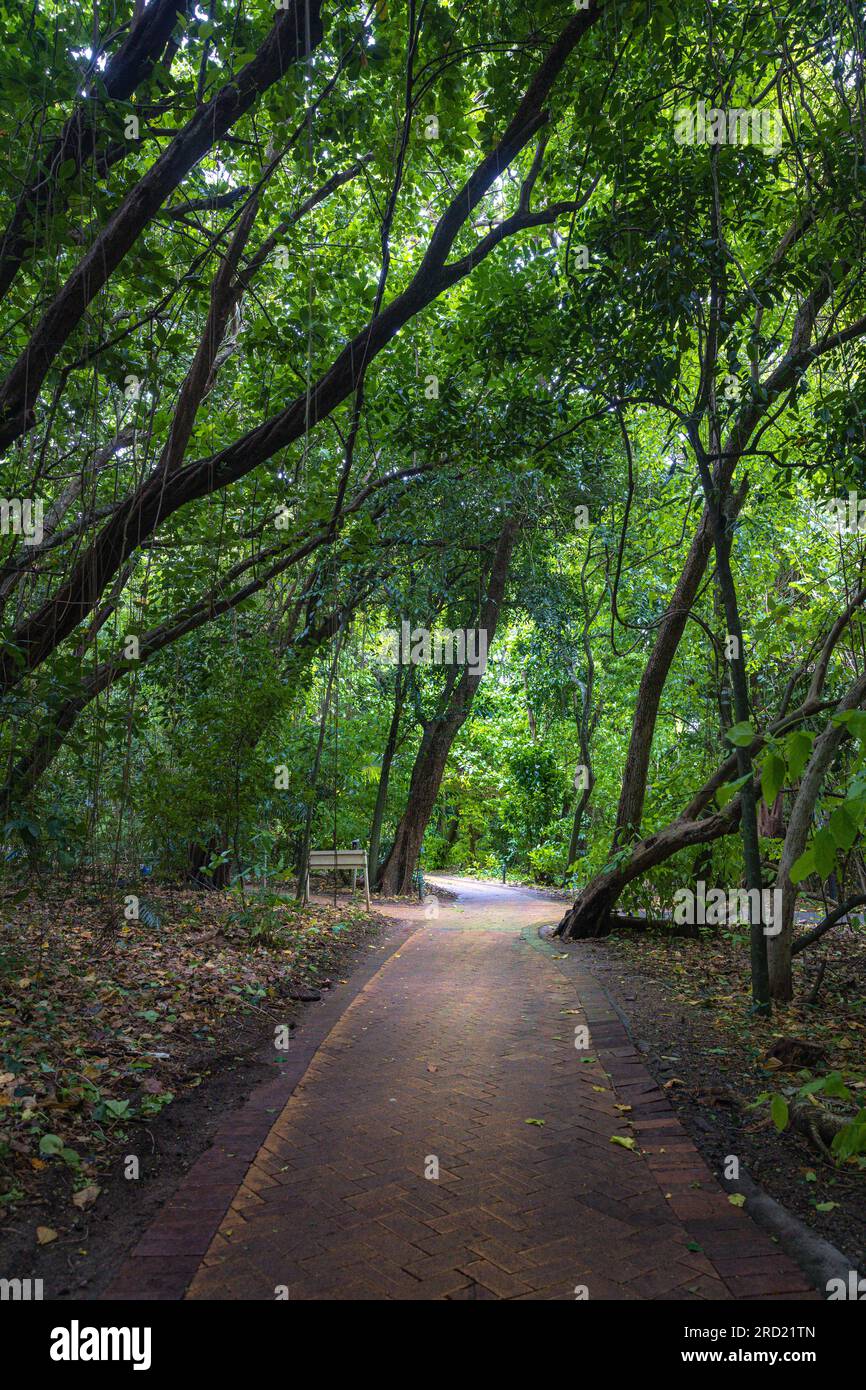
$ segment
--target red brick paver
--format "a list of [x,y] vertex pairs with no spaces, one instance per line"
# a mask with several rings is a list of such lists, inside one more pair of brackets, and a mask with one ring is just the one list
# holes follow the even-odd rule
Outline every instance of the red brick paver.
[[[575,1299],[730,1299],[805,1295],[809,1287],[800,1271],[721,1191],[634,1050],[608,999],[580,965],[579,946],[566,951],[537,939],[537,923],[556,919],[559,908],[525,892],[464,884],[459,902],[418,928],[356,997],[324,1040],[254,1159],[206,1250],[177,1223],[143,1243],[154,1272],[164,1257],[193,1299]],[[118,1290],[135,1297],[135,1258],[118,1282]],[[589,1027],[589,1049],[575,1048],[575,1028]],[[636,1141],[636,1150],[610,1143],[613,1134]]]

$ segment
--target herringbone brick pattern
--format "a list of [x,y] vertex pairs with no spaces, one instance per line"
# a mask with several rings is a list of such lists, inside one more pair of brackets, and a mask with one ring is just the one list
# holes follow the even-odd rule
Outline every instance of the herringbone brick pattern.
[[[579,956],[538,942],[534,922],[552,916],[551,906],[526,894],[490,902],[483,891],[475,903],[422,927],[365,987],[327,1037],[249,1169],[186,1294],[194,1299],[575,1299],[685,1299],[811,1296],[799,1270],[722,1193],[640,1062],[605,998],[579,967]],[[589,1026],[589,1049],[575,1048],[575,1027]],[[636,1141],[636,1150],[610,1143],[614,1134]]]

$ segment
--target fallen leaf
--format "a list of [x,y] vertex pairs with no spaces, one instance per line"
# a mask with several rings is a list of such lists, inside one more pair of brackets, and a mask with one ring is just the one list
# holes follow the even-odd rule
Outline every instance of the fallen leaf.
[[612,1135],[610,1141],[612,1143],[633,1151],[637,1150],[637,1144],[635,1139],[631,1137],[627,1137],[616,1135]]
[[58,1238],[58,1232],[51,1228],[44,1226],[37,1226],[36,1231],[37,1241],[40,1246],[45,1245],[52,1242]]
[[525,1120],[527,1124],[540,1127],[544,1126],[546,1122],[544,1120],[533,1118],[529,1118]]
[[74,1205],[80,1210],[84,1210],[94,1203],[100,1192],[100,1186],[91,1184],[74,1193],[72,1200]]
[[740,1207],[744,1206],[746,1199],[744,1195],[739,1193],[728,1194],[728,1202],[736,1207]]

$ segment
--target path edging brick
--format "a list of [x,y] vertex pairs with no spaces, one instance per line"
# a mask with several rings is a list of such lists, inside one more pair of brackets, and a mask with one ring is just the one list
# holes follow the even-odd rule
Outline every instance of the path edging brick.
[[[717,1267],[733,1298],[744,1299],[754,1290],[757,1298],[814,1298],[816,1286],[795,1251],[786,1249],[779,1233],[756,1221],[745,1207],[737,1207],[728,1200],[728,1194],[681,1123],[671,1103],[639,1056],[627,1019],[598,978],[582,965],[581,992],[594,1049],[619,1093],[625,1094],[634,1106],[629,1117],[647,1163],[665,1197],[687,1231]],[[767,1252],[767,1234],[780,1237],[780,1248]],[[539,933],[544,948],[553,955],[553,942]],[[743,1186],[762,1191],[749,1177]]]

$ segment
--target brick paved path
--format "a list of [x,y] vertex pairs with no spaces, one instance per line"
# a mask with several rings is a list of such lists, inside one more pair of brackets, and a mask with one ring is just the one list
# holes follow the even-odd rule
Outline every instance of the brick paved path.
[[[581,969],[579,946],[565,950],[537,938],[538,923],[557,920],[561,908],[525,891],[462,882],[460,900],[410,937],[361,991],[322,1044],[249,1169],[186,1293],[194,1299],[273,1299],[278,1289],[293,1299],[573,1299],[582,1287],[591,1299],[809,1298],[802,1273],[722,1193],[637,1056],[603,993]],[[575,1049],[575,1027],[586,1024],[590,1033],[589,1050]],[[636,1152],[609,1142],[613,1134],[636,1139]],[[436,1159],[439,1178],[425,1177]]]

